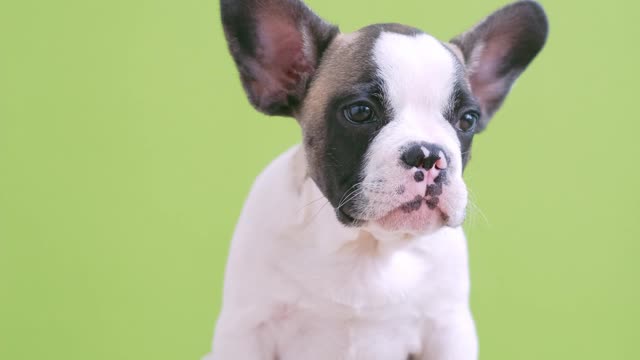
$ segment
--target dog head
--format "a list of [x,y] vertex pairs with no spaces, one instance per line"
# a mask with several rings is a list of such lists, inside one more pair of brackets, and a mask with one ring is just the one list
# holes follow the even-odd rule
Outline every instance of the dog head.
[[467,191],[461,173],[469,159],[473,135],[483,130],[504,99],[516,79],[544,46],[548,29],[546,17],[540,5],[532,1],[519,1],[497,11],[466,32],[446,44],[417,29],[397,24],[372,25],[350,34],[344,34],[318,17],[299,0],[221,0],[223,24],[230,51],[236,63],[249,100],[256,109],[270,115],[294,116],[301,126],[309,174],[334,208],[338,219],[346,225],[370,227],[386,231],[419,234],[431,232],[443,226],[459,226],[464,219],[467,200]]

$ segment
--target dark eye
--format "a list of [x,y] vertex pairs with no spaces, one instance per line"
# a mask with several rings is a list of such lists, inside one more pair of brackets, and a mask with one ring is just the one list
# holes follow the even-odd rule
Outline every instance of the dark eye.
[[458,129],[464,132],[468,132],[473,130],[479,118],[479,113],[475,111],[467,111],[469,112],[465,112],[459,120],[457,126]]
[[365,123],[375,121],[375,113],[372,107],[366,104],[359,103],[347,106],[344,110],[344,116],[350,121],[356,123]]

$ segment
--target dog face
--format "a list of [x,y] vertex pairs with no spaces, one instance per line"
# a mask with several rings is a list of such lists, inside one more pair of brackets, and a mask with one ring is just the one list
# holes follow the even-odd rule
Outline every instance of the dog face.
[[443,226],[459,226],[464,218],[468,192],[462,178],[462,172],[469,159],[473,135],[482,130],[499,107],[514,81],[541,49],[546,39],[547,24],[543,9],[535,2],[523,1],[504,7],[449,43],[443,43],[417,29],[397,24],[372,25],[350,34],[340,34],[337,28],[324,22],[298,0],[222,0],[222,17],[228,42],[250,101],[259,110],[267,114],[295,116],[301,126],[309,174],[334,208],[338,219],[347,225],[368,227],[385,231],[418,234],[432,232]]

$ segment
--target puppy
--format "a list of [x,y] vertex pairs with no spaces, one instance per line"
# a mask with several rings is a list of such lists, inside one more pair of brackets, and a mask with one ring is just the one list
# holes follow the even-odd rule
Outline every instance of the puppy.
[[213,349],[206,360],[322,360],[351,359],[374,360],[477,360],[477,338],[469,305],[469,282],[466,242],[462,227],[468,195],[461,173],[469,160],[473,136],[485,128],[517,78],[544,46],[549,25],[542,7],[534,1],[519,1],[500,9],[468,31],[446,43],[415,28],[397,24],[375,24],[346,35],[320,18],[298,0],[221,0],[222,20],[228,44],[250,103],[264,114],[294,117],[302,129],[302,143],[280,156],[257,178],[243,210],[234,235],[226,269],[223,306],[214,334]]

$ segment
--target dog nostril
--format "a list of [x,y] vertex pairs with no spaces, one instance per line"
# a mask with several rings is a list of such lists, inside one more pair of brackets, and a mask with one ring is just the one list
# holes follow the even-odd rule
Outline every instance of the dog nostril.
[[423,172],[421,171],[416,171],[414,175],[414,180],[417,182],[421,182],[423,181],[425,177]]
[[410,167],[421,167],[423,161],[425,157],[424,153],[420,146],[413,146],[406,151],[402,154],[401,159],[404,163]]
[[427,170],[434,168],[442,170],[448,167],[448,162],[442,148],[436,145],[425,143],[419,143],[408,148],[401,154],[401,161],[410,168],[421,168]]
[[423,161],[423,165],[422,167],[427,170],[431,169],[441,158],[437,155],[427,156]]
[[441,170],[442,170],[446,169],[448,165],[447,162],[446,158],[442,152],[441,153],[440,151],[438,160],[436,160],[434,164],[436,169]]

